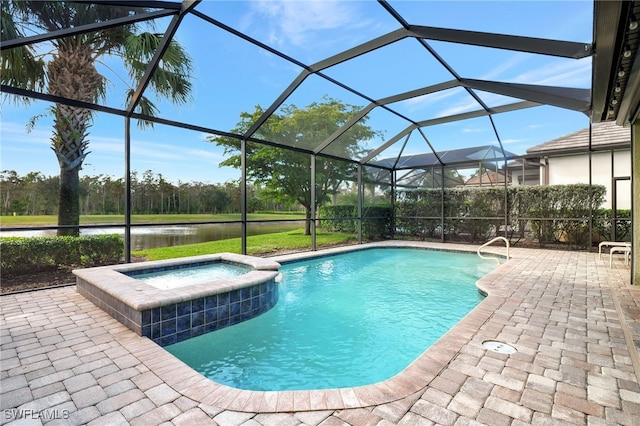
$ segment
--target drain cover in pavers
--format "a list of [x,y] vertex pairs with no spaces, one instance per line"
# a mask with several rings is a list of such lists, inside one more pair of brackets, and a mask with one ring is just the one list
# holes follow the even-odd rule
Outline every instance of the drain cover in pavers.
[[483,342],[483,347],[488,350],[499,353],[506,354],[512,354],[517,352],[516,348],[503,342],[493,341],[490,340]]

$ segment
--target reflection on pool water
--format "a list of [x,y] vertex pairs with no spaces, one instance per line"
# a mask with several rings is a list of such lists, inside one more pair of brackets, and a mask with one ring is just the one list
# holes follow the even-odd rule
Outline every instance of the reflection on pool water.
[[405,368],[483,299],[474,283],[495,267],[495,263],[483,261],[473,254],[402,248],[376,248],[285,264],[280,269],[284,277],[279,286],[279,302],[268,312],[242,323],[165,347],[170,352],[202,374],[222,384],[249,390],[294,390],[348,387],[370,384],[390,378]]

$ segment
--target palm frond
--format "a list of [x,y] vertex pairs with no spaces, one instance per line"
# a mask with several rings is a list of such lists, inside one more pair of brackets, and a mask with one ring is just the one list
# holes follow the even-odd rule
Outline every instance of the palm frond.
[[30,133],[35,127],[39,119],[53,115],[53,108],[48,108],[45,113],[38,114],[31,117],[29,119],[27,123],[26,128],[27,133]]
[[[190,81],[192,70],[191,59],[185,50],[176,42],[171,41],[160,63],[153,74],[150,81],[150,87],[152,91],[176,104],[183,104],[189,102],[192,86]],[[135,81],[139,81],[144,75],[150,62],[162,40],[163,34],[144,32],[139,34],[131,34],[125,42],[125,63],[128,68],[129,76]]]
[[[142,95],[136,107],[136,112],[152,117],[158,116],[159,111],[153,102],[148,98]],[[153,128],[153,122],[146,120],[138,120],[138,128]],[[129,104],[136,90],[131,89],[126,92],[126,103]]]
[[[1,64],[0,73],[0,81],[4,84],[14,87],[37,91],[43,90],[46,82],[45,63],[43,59],[37,58],[34,49],[30,46],[24,46],[2,51],[0,57]],[[5,2],[1,2],[1,9],[2,13],[0,17],[0,37],[2,41],[16,39],[24,36],[14,19],[15,15],[13,12],[12,4]],[[21,97],[12,97],[13,100],[20,103],[28,103],[32,100]]]

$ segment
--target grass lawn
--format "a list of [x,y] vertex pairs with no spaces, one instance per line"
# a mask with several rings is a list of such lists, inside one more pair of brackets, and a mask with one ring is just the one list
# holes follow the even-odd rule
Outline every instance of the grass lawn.
[[[159,260],[224,252],[241,253],[241,238],[223,240],[178,246],[149,249],[131,252],[133,256],[142,256],[149,260]],[[252,255],[268,254],[283,251],[311,250],[311,236],[304,235],[304,231],[302,229],[287,232],[247,236],[247,254]],[[316,242],[318,246],[327,246],[344,244],[355,239],[355,234],[349,234],[317,231]]]

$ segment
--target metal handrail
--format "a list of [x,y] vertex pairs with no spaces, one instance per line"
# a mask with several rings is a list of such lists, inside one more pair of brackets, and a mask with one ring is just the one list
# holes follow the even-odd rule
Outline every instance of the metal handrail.
[[510,248],[509,240],[507,238],[503,237],[496,237],[480,246],[477,250],[477,253],[480,258],[485,259],[490,259],[495,260],[499,265],[500,261],[497,257],[491,257],[483,256],[481,253],[481,249],[499,240],[501,240],[505,242],[507,251],[507,255],[506,257],[508,261],[510,257],[510,256],[509,252]]

